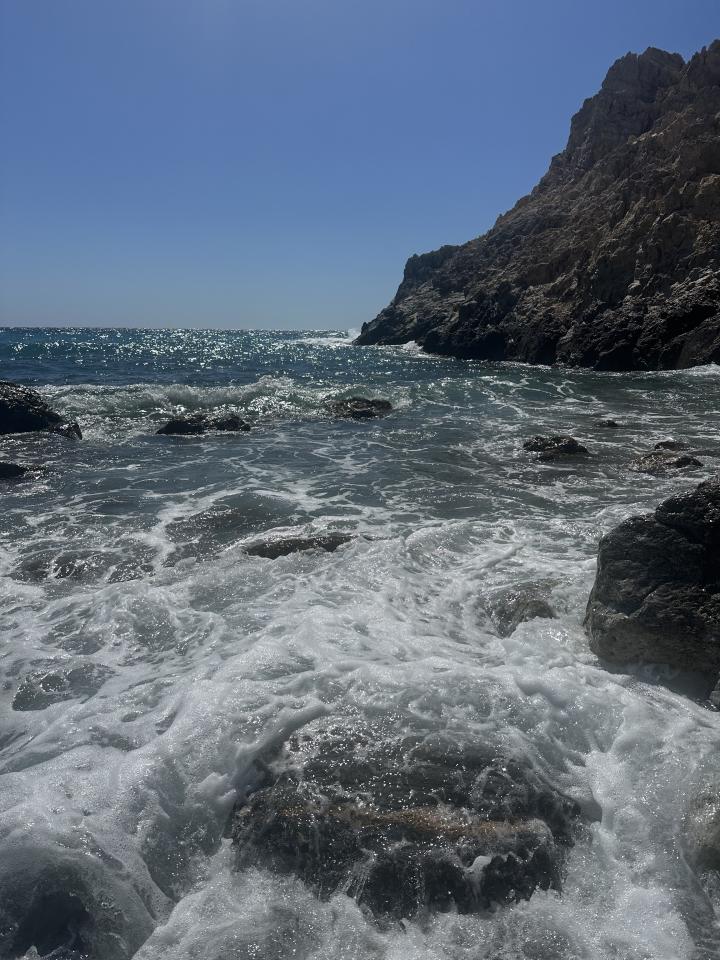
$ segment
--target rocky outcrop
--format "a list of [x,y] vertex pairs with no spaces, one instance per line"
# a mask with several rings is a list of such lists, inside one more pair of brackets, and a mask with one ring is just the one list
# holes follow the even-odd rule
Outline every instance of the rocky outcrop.
[[720,361],[720,40],[685,62],[679,55],[651,48],[641,55],[627,54],[611,67],[599,93],[587,100],[572,121],[568,144],[530,195],[523,198],[483,236],[459,247],[450,246],[410,259],[394,301],[362,329],[358,344],[397,344],[415,340],[430,352],[481,360],[515,360],[538,364],[560,363],[612,370],[677,368]]
[[601,657],[617,663],[644,662],[668,664],[679,669],[705,673],[711,686],[720,671],[720,479],[701,483],[693,492],[669,498],[650,515],[631,517],[600,540],[596,580],[589,599],[585,623],[590,635],[590,648]]
[[159,435],[202,435],[209,431],[232,432],[246,432],[251,429],[249,424],[236,415],[223,415],[214,417],[198,414],[190,416],[173,418],[155,432]]
[[572,842],[573,823],[579,815],[579,806],[546,783],[528,763],[497,755],[492,749],[439,736],[407,734],[390,741],[367,730],[342,731],[336,728],[290,741],[266,772],[270,781],[236,810],[232,831],[240,866],[259,864],[279,872],[296,874],[324,899],[342,890],[378,917],[410,917],[422,911],[455,909],[465,913],[529,898],[535,889],[560,889],[564,852]]
[[7,381],[0,381],[0,434],[8,434],[43,431],[51,431],[70,438],[81,439],[82,435],[77,423],[67,421],[59,414],[51,409],[39,394],[35,390]]

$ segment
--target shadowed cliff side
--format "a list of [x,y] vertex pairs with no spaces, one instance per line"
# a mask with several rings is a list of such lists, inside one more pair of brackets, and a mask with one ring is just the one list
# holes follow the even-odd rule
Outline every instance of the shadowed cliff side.
[[570,364],[608,370],[667,369],[720,361],[720,41],[715,41],[685,63],[680,55],[650,48],[640,55],[628,54],[612,65],[599,92],[573,116],[568,144],[530,195],[523,198],[484,235],[461,246],[448,246],[407,260],[403,280],[392,303],[362,329],[357,344],[395,344],[415,340],[428,351],[471,359]]

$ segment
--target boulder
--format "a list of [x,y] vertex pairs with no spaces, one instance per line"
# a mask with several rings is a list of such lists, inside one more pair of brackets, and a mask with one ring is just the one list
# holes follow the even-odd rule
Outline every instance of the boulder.
[[378,917],[410,917],[429,910],[471,912],[528,899],[537,888],[560,890],[564,853],[573,841],[573,823],[579,815],[578,805],[547,784],[528,762],[499,754],[490,748],[437,735],[407,733],[391,740],[368,729],[345,730],[334,728],[309,737],[293,738],[266,769],[268,781],[235,810],[232,832],[240,866],[257,865],[298,876],[324,900],[341,890]]
[[523,442],[523,447],[526,451],[539,453],[539,460],[548,461],[569,457],[590,455],[588,449],[574,438],[566,435],[559,435],[543,436],[537,435]]
[[0,434],[7,434],[46,431],[58,433],[69,438],[82,439],[82,434],[77,423],[67,421],[59,414],[51,409],[37,391],[9,381],[0,381]]
[[389,401],[382,399],[369,399],[362,397],[351,397],[344,399],[332,401],[327,404],[330,412],[334,417],[359,420],[370,419],[386,416],[394,409]]
[[319,550],[327,552],[333,552],[354,538],[352,534],[337,532],[313,535],[303,537],[290,537],[262,540],[245,547],[245,553],[252,556],[274,559],[297,552],[313,550]]
[[672,448],[657,447],[653,452],[639,456],[628,465],[629,469],[633,471],[655,475],[663,474],[669,471],[691,470],[703,466],[702,462],[692,455],[675,453]]
[[200,435],[212,430],[224,432],[246,432],[251,429],[249,424],[236,415],[223,415],[216,417],[211,417],[201,414],[173,418],[155,432],[159,435]]
[[649,515],[630,517],[600,540],[596,580],[589,599],[585,621],[592,651],[607,660],[618,663],[639,662],[662,663],[684,670],[704,673],[712,687],[720,668],[720,482],[717,478],[701,484],[691,492],[670,498]]

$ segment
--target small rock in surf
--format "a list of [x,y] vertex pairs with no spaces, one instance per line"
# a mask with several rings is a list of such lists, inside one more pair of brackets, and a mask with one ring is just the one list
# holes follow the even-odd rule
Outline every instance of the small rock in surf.
[[360,420],[371,419],[385,416],[392,412],[393,406],[389,401],[382,399],[369,399],[361,397],[352,397],[350,398],[329,402],[328,407],[334,417]]
[[292,537],[259,541],[246,547],[245,551],[248,555],[270,559],[276,559],[296,552],[314,550],[321,550],[327,552],[333,552],[353,539],[353,535],[344,533],[330,533],[304,537]]

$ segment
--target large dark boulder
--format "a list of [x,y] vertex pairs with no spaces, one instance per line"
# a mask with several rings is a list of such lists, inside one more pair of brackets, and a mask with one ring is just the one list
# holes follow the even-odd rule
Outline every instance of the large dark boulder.
[[459,246],[449,246],[409,259],[394,300],[361,330],[358,344],[399,344],[414,340],[429,352],[476,360],[578,365],[603,370],[670,369],[720,361],[720,40],[684,62],[681,56],[651,47],[641,54],[628,53],[612,65],[598,93],[587,100],[573,118],[566,148],[553,158],[542,180],[484,235]]
[[465,913],[529,898],[537,888],[560,890],[564,852],[572,844],[574,820],[579,816],[579,806],[552,787],[526,761],[499,754],[491,748],[438,735],[417,735],[407,731],[393,740],[364,729],[345,731],[335,728],[309,737],[293,738],[266,770],[268,781],[235,811],[232,834],[238,851],[238,866],[261,865],[279,872],[296,874],[324,899],[341,890],[378,916],[409,917],[426,910],[456,910]]
[[81,439],[81,432],[77,423],[67,421],[59,414],[51,409],[36,390],[8,381],[0,381],[0,434],[8,434],[43,431],[51,431],[72,438]]
[[644,662],[668,664],[679,669],[707,673],[709,683],[720,673],[720,479],[703,482],[691,492],[668,499],[651,515],[633,517],[623,522],[600,541],[596,579],[589,600],[585,622],[589,633],[591,649],[601,657],[617,663]]

